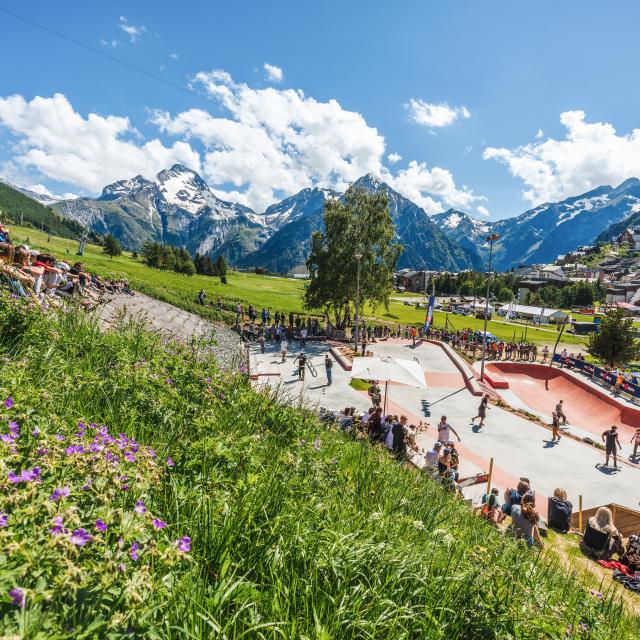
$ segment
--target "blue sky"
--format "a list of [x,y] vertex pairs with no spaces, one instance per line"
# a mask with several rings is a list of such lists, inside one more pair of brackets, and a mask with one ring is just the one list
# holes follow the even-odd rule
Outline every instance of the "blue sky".
[[222,196],[242,201],[257,209],[306,185],[327,184],[340,188],[369,169],[432,212],[453,206],[492,219],[515,215],[545,200],[555,200],[640,174],[640,109],[640,87],[636,81],[640,47],[636,32],[640,11],[638,2],[576,0],[523,2],[474,0],[333,2],[108,2],[22,3],[0,0],[1,7],[175,84],[192,88],[196,96],[144,75],[8,15],[0,12],[0,175],[25,185],[39,185],[55,193],[93,194],[109,181],[139,173],[149,176],[174,160],[190,163]]

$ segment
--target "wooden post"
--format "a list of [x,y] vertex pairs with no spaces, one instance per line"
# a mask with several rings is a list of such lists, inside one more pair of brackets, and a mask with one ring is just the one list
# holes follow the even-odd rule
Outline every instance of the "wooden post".
[[583,529],[583,499],[582,495],[579,495],[579,521],[578,519],[579,527],[579,532],[582,533]]
[[488,475],[487,484],[487,495],[489,495],[491,490],[492,473],[493,469],[493,465],[494,459],[490,457],[490,462]]

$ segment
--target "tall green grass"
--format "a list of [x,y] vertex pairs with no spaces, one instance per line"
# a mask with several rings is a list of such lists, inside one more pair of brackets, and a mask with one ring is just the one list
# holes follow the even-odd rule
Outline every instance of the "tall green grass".
[[[271,393],[255,391],[241,374],[219,372],[200,345],[167,343],[131,323],[102,334],[90,318],[69,310],[48,317],[25,309],[19,301],[0,299],[0,398],[13,397],[26,431],[34,422],[54,424],[61,433],[72,434],[79,419],[108,425],[114,433],[124,432],[156,450],[160,459],[171,456],[177,464],[151,491],[146,505],[166,521],[169,537],[192,537],[191,561],[169,567],[155,562],[152,579],[159,587],[123,623],[124,601],[109,597],[110,575],[97,575],[90,602],[68,589],[30,610],[30,600],[22,612],[0,592],[0,633],[28,638],[233,638],[380,639],[580,638],[635,638],[640,631],[637,620],[627,617],[621,602],[607,595],[601,601],[558,564],[490,528],[433,481],[390,458],[386,452],[321,425],[313,415],[298,407],[287,406]],[[10,548],[21,532],[10,526],[0,530],[0,585],[12,584]],[[40,567],[40,581],[54,580],[55,566]],[[40,583],[28,573],[25,586],[37,593]],[[0,510],[8,509],[0,495]]]

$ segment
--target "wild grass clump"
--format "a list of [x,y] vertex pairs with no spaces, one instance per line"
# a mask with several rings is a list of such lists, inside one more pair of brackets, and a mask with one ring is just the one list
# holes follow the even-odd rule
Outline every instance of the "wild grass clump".
[[[0,298],[0,431],[7,436],[0,443],[0,525],[0,603],[0,633],[28,638],[455,638],[636,638],[638,624],[625,615],[621,602],[608,595],[596,598],[563,568],[490,528],[431,480],[392,460],[385,452],[320,424],[315,416],[280,403],[277,397],[251,389],[245,375],[219,372],[201,345],[166,342],[130,323],[103,335],[90,318],[71,310],[48,316],[23,308],[21,302]],[[23,471],[29,480],[11,481]]]

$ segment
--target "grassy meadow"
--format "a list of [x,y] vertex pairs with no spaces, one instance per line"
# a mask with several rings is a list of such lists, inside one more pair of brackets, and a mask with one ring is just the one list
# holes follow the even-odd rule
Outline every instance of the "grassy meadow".
[[[133,259],[130,253],[125,252],[120,256],[111,258],[103,253],[101,246],[87,245],[82,261],[89,269],[105,276],[126,277],[135,289],[195,313],[209,317],[215,317],[216,313],[193,303],[200,288],[206,289],[209,302],[215,302],[219,296],[230,305],[239,300],[246,305],[251,303],[258,308],[267,307],[274,313],[277,309],[282,312],[307,313],[302,305],[305,281],[287,278],[232,271],[228,274],[228,285],[221,284],[219,278],[199,275],[190,276],[149,268],[139,259]],[[48,242],[47,234],[31,228],[11,227],[15,244],[25,242],[31,247],[51,252],[64,259],[74,262],[78,242],[52,236]],[[554,330],[541,329],[531,326],[515,325],[500,321],[490,320],[487,329],[502,340],[523,339],[540,344],[553,344],[558,336]],[[426,311],[391,300],[388,310],[383,308],[365,308],[364,317],[373,322],[382,321],[387,323],[420,324],[424,322]],[[482,330],[484,321],[474,318],[436,311],[434,315],[434,327],[448,326],[456,329],[472,328]],[[584,339],[564,333],[562,340],[564,344],[584,344]]]
[[0,292],[0,422],[2,429],[0,472],[0,635],[32,640],[98,638],[191,639],[227,638],[298,639],[495,639],[638,638],[640,626],[607,580],[595,585],[580,574],[572,574],[553,554],[539,553],[489,527],[430,478],[392,459],[385,451],[322,424],[303,408],[283,405],[271,392],[253,390],[243,374],[218,371],[201,345],[166,342],[130,323],[103,334],[89,316],[70,309],[46,314]]

